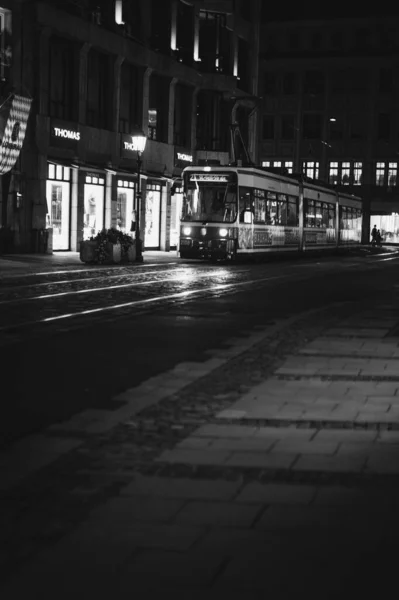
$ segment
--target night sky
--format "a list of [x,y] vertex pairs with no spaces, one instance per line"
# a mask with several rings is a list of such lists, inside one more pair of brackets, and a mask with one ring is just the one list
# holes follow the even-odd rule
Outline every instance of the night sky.
[[299,5],[295,7],[291,5],[289,10],[287,10],[287,5],[276,6],[272,6],[271,3],[262,2],[262,22],[273,21],[308,20],[317,19],[352,18],[370,17],[371,16],[378,17],[399,15],[399,7],[391,6],[387,3],[386,9],[379,2],[380,10],[375,7],[366,8],[364,5],[359,12],[359,8],[344,6],[341,9],[329,3],[327,3],[316,8],[313,6],[308,8],[304,5]]

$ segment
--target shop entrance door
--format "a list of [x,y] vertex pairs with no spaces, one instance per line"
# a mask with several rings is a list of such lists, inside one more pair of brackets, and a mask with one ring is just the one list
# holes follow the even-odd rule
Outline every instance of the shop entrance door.
[[69,181],[70,175],[70,171],[69,167],[64,167],[60,165],[48,164],[48,179],[46,185],[46,195],[48,210],[49,225],[53,231],[53,250],[70,250],[70,185]]

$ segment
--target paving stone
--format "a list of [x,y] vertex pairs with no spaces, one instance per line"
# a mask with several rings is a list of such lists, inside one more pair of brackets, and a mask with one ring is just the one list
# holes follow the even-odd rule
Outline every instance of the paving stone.
[[319,442],[323,441],[350,442],[372,442],[376,440],[378,434],[377,431],[372,431],[348,429],[321,429],[315,434],[314,440]]
[[[148,592],[155,582],[156,587],[168,585],[179,587],[184,584],[189,585],[192,590],[194,585],[206,586],[210,585],[225,560],[225,556],[206,553],[192,552],[184,555],[174,552],[144,551],[128,560],[126,565],[121,574],[121,588],[126,590],[126,582],[131,582],[133,594],[135,586],[142,584]],[[187,597],[192,597],[189,588]],[[162,592],[166,591],[164,586]]]
[[289,469],[298,455],[292,454],[269,454],[258,452],[233,452],[229,458],[226,461],[225,465],[228,467],[241,467],[256,468],[279,469]]
[[338,442],[320,441],[317,440],[309,441],[286,439],[275,442],[276,443],[271,450],[271,454],[286,453],[293,455],[298,454],[312,454],[331,455],[335,453],[338,446]]
[[314,455],[302,455],[292,467],[293,470],[304,471],[324,472],[345,473],[359,473],[363,471],[365,465],[366,459],[360,456],[336,456]]
[[210,447],[201,450],[191,449],[186,449],[167,450],[154,460],[157,462],[162,462],[195,465],[223,465],[231,455],[230,451],[214,449]]
[[314,428],[307,428],[285,427],[261,427],[256,430],[255,438],[263,438],[273,440],[284,440],[282,439],[308,441],[316,434],[317,430]]
[[231,500],[234,497],[241,486],[241,481],[200,480],[176,478],[141,476],[137,476],[135,481],[129,484],[121,490],[121,495],[155,495],[161,497],[171,498],[200,499]]
[[224,450],[232,452],[235,451],[251,451],[268,452],[275,442],[275,439],[269,439],[260,437],[254,438],[234,439],[228,439],[224,438],[215,440],[211,442],[211,449]]
[[310,504],[316,493],[316,487],[308,485],[299,484],[271,483],[261,484],[257,482],[251,482],[246,485],[238,495],[234,501],[241,502],[255,503],[291,505],[301,504]]
[[89,520],[96,521],[100,524],[106,522],[120,522],[129,523],[133,521],[148,521],[163,522],[170,521],[179,511],[185,505],[185,500],[181,499],[167,498],[160,498],[152,496],[124,496],[110,499],[106,504],[90,512]]
[[242,504],[219,502],[191,501],[185,505],[176,518],[176,523],[181,524],[189,523],[196,525],[213,525],[219,527],[229,527],[238,528],[243,527],[250,528],[257,515],[262,508],[261,504]]
[[224,425],[217,425],[211,424],[199,427],[192,435],[197,437],[201,436],[208,437],[223,437],[240,438],[249,437],[255,434],[256,428],[248,426]]

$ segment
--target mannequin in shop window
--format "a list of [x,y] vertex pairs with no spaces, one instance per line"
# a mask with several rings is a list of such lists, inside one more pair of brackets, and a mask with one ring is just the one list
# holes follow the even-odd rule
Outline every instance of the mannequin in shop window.
[[89,230],[90,235],[95,235],[96,231],[96,200],[94,196],[90,196],[87,201],[85,218],[84,227]]

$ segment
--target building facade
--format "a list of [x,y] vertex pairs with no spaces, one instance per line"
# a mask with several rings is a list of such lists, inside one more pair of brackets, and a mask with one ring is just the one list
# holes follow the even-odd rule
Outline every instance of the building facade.
[[12,170],[2,176],[0,226],[12,230],[12,250],[22,252],[43,251],[40,241],[46,229],[50,231],[51,250],[79,250],[79,244],[104,228],[115,227],[130,233],[137,204],[137,157],[132,145],[132,133],[141,129],[148,138],[141,165],[141,234],[145,249],[168,250],[177,246],[182,193],[180,176],[184,166],[197,162],[229,163],[230,157],[230,114],[239,101],[235,115],[254,159],[257,151],[257,113],[239,102],[257,95],[259,22],[260,0],[221,1],[141,0],[55,0],[44,2],[4,0],[0,10],[3,46],[1,97],[3,101],[16,90],[32,101],[23,147]]
[[259,93],[262,98],[262,116],[259,123],[259,161],[266,166],[283,167],[329,183],[364,199],[364,243],[369,240],[370,223],[382,229],[387,241],[399,242],[399,189],[397,183],[399,156],[399,16],[348,19],[342,18],[323,20],[264,22],[261,30]]

